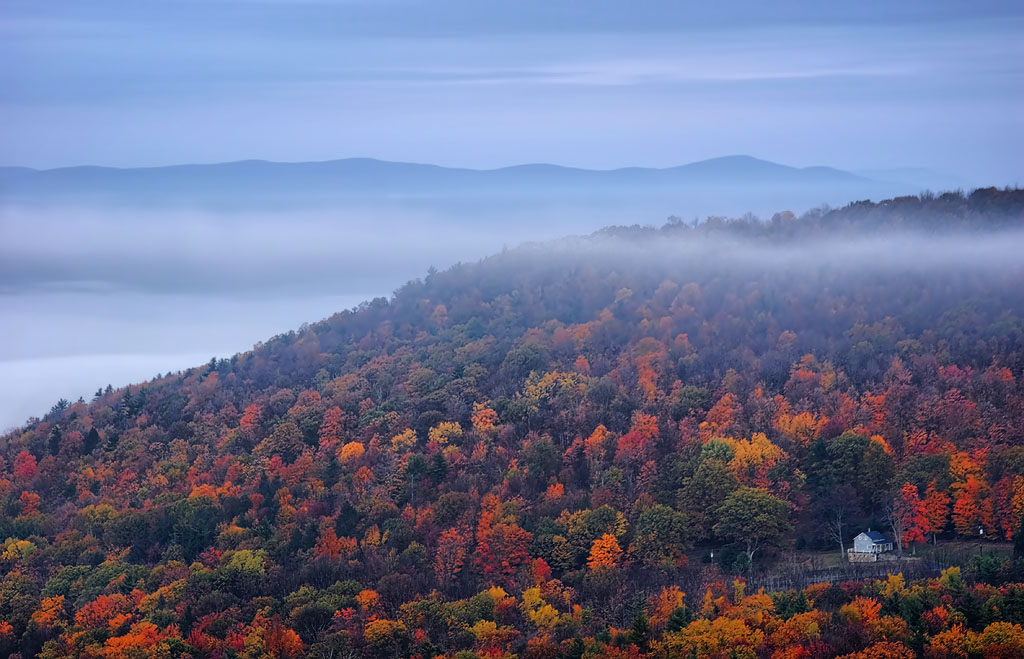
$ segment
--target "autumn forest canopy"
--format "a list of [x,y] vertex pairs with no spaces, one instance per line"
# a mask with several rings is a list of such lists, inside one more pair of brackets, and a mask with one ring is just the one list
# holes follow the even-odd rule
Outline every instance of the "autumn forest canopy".
[[[127,387],[100,389],[90,401],[64,402],[0,439],[0,655],[56,657],[736,657],[1020,657],[1024,648],[1024,191],[992,189],[918,196],[756,219],[671,220],[662,227],[612,227],[590,235],[519,247],[410,281],[395,293],[263,342],[247,352]],[[872,528],[894,542],[893,560],[863,566],[846,560],[854,537]]]

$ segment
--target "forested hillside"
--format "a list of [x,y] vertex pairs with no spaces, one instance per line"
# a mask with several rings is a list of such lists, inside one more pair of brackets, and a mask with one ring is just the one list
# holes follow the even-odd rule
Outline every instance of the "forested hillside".
[[972,193],[903,198],[796,216],[608,229],[592,236],[526,246],[412,281],[394,294],[270,340],[247,353],[56,407],[0,441],[0,654],[103,657],[495,656],[568,657],[912,657],[1024,657],[1024,563],[991,557],[918,580],[896,576],[760,592],[754,586],[799,552],[842,551],[862,529],[880,529],[906,550],[965,539],[1024,547],[1024,191],[987,189]]

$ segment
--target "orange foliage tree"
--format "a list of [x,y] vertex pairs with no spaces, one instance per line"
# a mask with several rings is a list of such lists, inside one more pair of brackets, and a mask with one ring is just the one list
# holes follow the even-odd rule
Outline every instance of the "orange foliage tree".
[[622,551],[615,536],[609,533],[606,533],[593,541],[587,563],[591,570],[599,570],[612,568],[617,566],[622,555]]

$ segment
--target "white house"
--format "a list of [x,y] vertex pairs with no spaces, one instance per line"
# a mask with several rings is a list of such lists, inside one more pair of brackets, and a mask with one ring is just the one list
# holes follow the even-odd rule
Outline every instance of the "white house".
[[879,555],[884,553],[893,551],[894,545],[892,541],[884,535],[878,532],[870,530],[861,533],[854,538],[852,548],[848,550],[849,559],[856,562],[863,561],[875,561],[879,560]]

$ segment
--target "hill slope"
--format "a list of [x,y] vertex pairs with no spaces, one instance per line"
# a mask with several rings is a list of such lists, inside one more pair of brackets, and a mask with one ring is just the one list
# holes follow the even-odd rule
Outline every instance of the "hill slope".
[[[66,404],[0,441],[0,565],[0,651],[118,657],[119,648],[169,656],[336,656],[341,651],[373,656],[507,651],[535,656],[634,656],[648,650],[688,655],[711,643],[764,657],[781,650],[830,656],[874,646],[878,656],[911,656],[911,648],[940,647],[958,633],[979,647],[1011,642],[1023,618],[1016,567],[998,561],[981,573],[993,585],[964,586],[959,571],[913,587],[864,583],[754,596],[757,584],[779,583],[778,557],[798,546],[838,549],[864,527],[885,528],[893,509],[913,512],[891,527],[912,544],[929,537],[1013,538],[1022,524],[1016,502],[1024,493],[1024,275],[1016,248],[1024,231],[1024,192],[989,190],[924,199],[904,198],[797,218],[782,214],[765,224],[740,221],[612,229],[584,238],[527,246],[413,281],[396,293],[259,345],[254,351],[128,388],[102,391],[89,403]],[[739,574],[751,581],[748,595],[724,584]],[[904,567],[907,576],[932,569],[918,562]],[[698,562],[712,548],[717,566]]]

